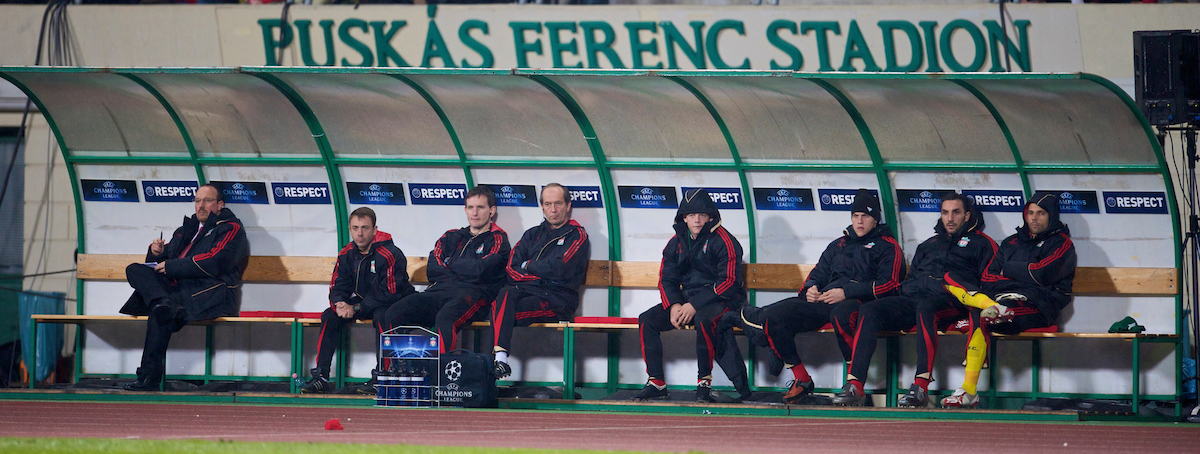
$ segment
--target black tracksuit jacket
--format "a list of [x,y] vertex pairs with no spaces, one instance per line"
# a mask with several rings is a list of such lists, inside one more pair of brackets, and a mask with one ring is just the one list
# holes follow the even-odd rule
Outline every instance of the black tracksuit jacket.
[[468,227],[446,231],[436,243],[429,256],[426,273],[430,285],[426,291],[433,291],[457,288],[469,288],[482,291],[482,297],[490,301],[505,282],[505,265],[511,251],[507,233],[493,222],[489,230],[478,235],[472,235]]
[[527,230],[513,248],[507,264],[508,283],[529,293],[560,302],[572,312],[578,307],[578,288],[585,282],[590,258],[590,241],[584,228],[573,219],[557,229],[552,229],[547,221]]
[[1063,308],[1070,304],[1072,288],[1077,262],[1077,258],[1068,227],[1059,220],[1058,199],[1054,198],[1048,202],[1038,204],[1051,215],[1048,229],[1035,236],[1031,235],[1027,224],[1017,228],[1017,232],[1002,241],[998,255],[991,269],[991,279],[986,279],[982,284],[984,291],[993,296],[998,294],[1011,292],[1023,294],[1047,317],[1047,323],[1054,324]]
[[830,243],[821,255],[817,264],[810,272],[799,295],[803,297],[810,287],[816,286],[819,292],[841,287],[846,298],[865,302],[899,293],[900,284],[906,275],[906,269],[900,246],[886,224],[879,224],[863,237],[857,236],[852,226],[846,228],[844,236]]
[[920,295],[949,295],[944,286],[944,277],[949,272],[957,282],[965,286],[979,286],[981,281],[995,278],[989,271],[997,252],[998,246],[990,237],[983,232],[985,225],[982,214],[972,206],[970,219],[955,232],[947,232],[940,219],[935,226],[936,234],[919,245],[910,268],[908,278],[902,282],[902,294],[907,296]]
[[663,307],[669,310],[672,304],[690,303],[697,309],[713,304],[723,304],[732,309],[738,309],[746,300],[742,262],[742,246],[720,223],[719,214],[712,218],[702,229],[695,239],[691,238],[687,225],[680,220],[673,226],[676,232],[664,249],[660,272],[659,289]]
[[353,304],[352,297],[357,296],[363,298],[358,313],[371,314],[375,309],[388,307],[405,296],[416,292],[409,282],[406,257],[400,249],[394,245],[391,235],[378,230],[367,254],[362,254],[353,242],[346,245],[339,253],[330,284],[329,298],[331,308],[337,301]]

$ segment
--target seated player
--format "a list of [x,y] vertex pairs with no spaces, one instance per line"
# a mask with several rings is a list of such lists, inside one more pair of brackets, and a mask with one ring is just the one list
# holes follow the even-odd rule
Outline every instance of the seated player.
[[982,290],[965,282],[959,282],[953,273],[947,275],[946,288],[965,305],[970,307],[969,340],[967,349],[966,372],[963,385],[941,401],[942,406],[950,408],[977,407],[979,401],[976,389],[992,333],[1016,334],[1029,329],[1053,326],[1061,312],[1072,300],[1071,293],[1077,258],[1068,227],[1060,221],[1058,194],[1038,191],[1026,205],[1023,214],[1025,223],[1015,233],[1001,242],[998,255],[992,265],[990,274],[998,277],[982,281]]
[[316,367],[310,371],[312,377],[300,390],[304,393],[324,393],[331,389],[329,381],[331,363],[344,327],[358,320],[372,320],[377,335],[384,331],[385,314],[388,308],[405,296],[416,293],[409,281],[406,256],[393,243],[391,235],[377,229],[375,212],[368,207],[360,207],[349,215],[349,227],[352,241],[340,250],[331,280],[329,296],[330,307],[322,313]]
[[[664,373],[661,332],[693,325],[696,329],[696,346],[698,370],[696,401],[713,402],[711,384],[714,359],[723,356],[726,349],[737,347],[717,332],[718,321],[726,312],[739,310],[746,300],[741,257],[743,252],[740,243],[722,226],[720,213],[705,189],[691,189],[685,192],[676,214],[674,228],[676,232],[664,248],[659,284],[662,303],[649,308],[638,317],[643,356],[649,378],[646,386],[634,396],[633,400],[665,399],[669,396]],[[740,359],[721,364],[724,368],[740,366],[740,370],[726,370],[744,400],[751,393],[747,382],[734,377],[745,377],[745,365]]]
[[465,211],[469,226],[446,231],[436,243],[429,257],[426,273],[430,284],[425,291],[407,296],[387,310],[385,317],[387,328],[409,325],[432,326],[440,338],[439,354],[457,349],[459,331],[463,325],[477,319],[478,315],[487,314],[486,308],[505,281],[505,266],[510,250],[509,242],[505,231],[492,222],[497,210],[495,195],[489,187],[478,186],[465,193]]
[[590,256],[590,242],[583,226],[570,219],[571,202],[566,188],[557,182],[543,186],[541,193],[541,206],[545,219],[542,223],[526,231],[513,249],[507,264],[508,284],[500,290],[493,302],[491,320],[493,330],[495,375],[500,379],[512,373],[508,360],[514,326],[527,326],[533,323],[570,320],[576,312],[579,302],[578,288],[585,282]]
[[844,235],[829,244],[808,276],[799,296],[785,299],[762,308],[746,307],[742,309],[743,328],[753,344],[771,349],[793,373],[794,378],[783,398],[784,403],[799,404],[803,396],[811,394],[815,386],[798,353],[794,339],[797,333],[818,330],[827,323],[832,323],[843,358],[848,363],[852,356],[851,345],[858,322],[859,310],[863,303],[898,293],[901,281],[905,276],[905,265],[900,247],[887,225],[881,223],[880,204],[875,194],[866,189],[858,189],[851,210],[851,223]]

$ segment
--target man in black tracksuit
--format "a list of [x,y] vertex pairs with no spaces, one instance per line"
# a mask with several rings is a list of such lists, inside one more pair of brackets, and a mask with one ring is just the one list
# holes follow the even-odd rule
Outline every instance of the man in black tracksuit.
[[570,219],[571,202],[566,188],[558,183],[551,183],[544,186],[541,193],[541,207],[546,220],[525,232],[513,248],[507,264],[508,285],[501,289],[493,302],[491,320],[493,333],[495,361],[495,375],[500,378],[510,375],[512,371],[508,363],[508,355],[514,326],[527,326],[533,323],[571,320],[579,304],[578,288],[585,282],[590,256],[590,243],[584,227]]
[[863,386],[880,331],[902,331],[916,326],[918,357],[915,380],[907,395],[900,397],[899,406],[922,407],[928,404],[927,395],[938,337],[937,331],[966,316],[968,310],[944,286],[944,275],[950,271],[957,271],[963,279],[976,284],[989,277],[988,269],[997,251],[997,244],[984,233],[984,220],[969,198],[955,192],[948,192],[941,198],[941,217],[935,228],[935,235],[919,245],[911,265],[909,275],[901,284],[901,295],[884,298],[864,304],[860,310],[859,326],[855,335],[848,381],[832,402],[841,405],[862,405],[865,400]]
[[744,307],[741,314],[744,330],[752,343],[772,350],[793,373],[795,379],[783,397],[784,403],[800,404],[803,396],[812,393],[815,384],[802,363],[794,340],[797,333],[817,330],[832,322],[843,358],[849,363],[852,356],[851,346],[857,325],[860,307],[863,303],[899,293],[900,282],[906,275],[901,248],[886,224],[881,224],[880,204],[875,194],[866,189],[860,189],[856,194],[851,210],[853,223],[845,230],[844,236],[830,243],[809,275],[799,296],[786,299],[762,308]]
[[[696,345],[698,372],[696,399],[701,402],[713,402],[711,385],[713,362],[729,349],[738,350],[730,334],[717,333],[718,322],[726,312],[739,310],[747,299],[743,276],[741,244],[721,224],[721,215],[705,189],[690,189],[684,193],[676,214],[674,228],[676,232],[664,249],[659,284],[661,303],[648,309],[638,317],[643,356],[649,378],[646,386],[634,396],[634,400],[665,399],[668,395],[664,371],[661,332],[693,325],[697,328]],[[741,370],[726,370],[728,376],[738,384],[738,378],[745,376],[745,365],[738,354],[737,361],[722,361],[723,368],[740,366]],[[749,384],[739,384],[741,398],[749,397]]]
[[477,186],[465,195],[465,209],[469,226],[446,231],[436,243],[427,262],[426,274],[430,284],[425,291],[407,296],[388,310],[385,317],[387,329],[407,325],[432,326],[440,337],[439,354],[457,349],[459,331],[463,325],[479,318],[505,281],[505,264],[510,252],[510,246],[506,232],[492,222],[496,212],[495,195],[489,187]]
[[158,263],[154,269],[140,262],[129,265],[126,270],[128,283],[136,290],[119,312],[131,315],[149,315],[143,354],[136,381],[125,386],[126,391],[160,391],[165,371],[165,356],[171,336],[189,322],[238,315],[237,303],[238,292],[250,252],[245,230],[240,221],[224,204],[223,196],[213,185],[202,185],[195,192],[195,215],[185,218],[182,226],[175,230],[169,242],[158,239],[152,241],[146,256],[145,263]]
[[1070,303],[1077,258],[1068,227],[1059,220],[1058,194],[1038,191],[1023,209],[1024,224],[1012,235],[1002,241],[988,276],[982,282],[982,290],[968,281],[960,282],[956,273],[947,273],[946,288],[970,308],[968,332],[971,336],[968,342],[966,372],[963,386],[942,400],[942,406],[951,408],[972,407],[978,406],[977,385],[980,371],[993,333],[1016,334],[1029,329],[1049,327],[1055,323],[1062,310]]
[[305,393],[324,393],[330,389],[329,377],[331,363],[343,329],[357,320],[372,320],[377,335],[384,331],[385,314],[388,308],[405,296],[416,293],[409,281],[406,257],[400,249],[394,245],[391,235],[377,229],[375,212],[369,208],[361,207],[351,213],[349,220],[352,242],[343,247],[339,254],[331,280],[329,296],[330,307],[322,313],[317,355],[315,368],[310,371],[312,379],[300,389]]

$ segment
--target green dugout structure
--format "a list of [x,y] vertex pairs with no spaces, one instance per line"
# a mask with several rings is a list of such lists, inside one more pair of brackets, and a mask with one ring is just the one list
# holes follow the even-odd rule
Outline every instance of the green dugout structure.
[[[33,99],[52,130],[72,178],[80,254],[140,254],[148,241],[190,212],[190,197],[173,188],[215,181],[237,196],[230,206],[246,223],[255,256],[333,256],[348,240],[346,215],[357,205],[375,205],[381,224],[409,256],[425,256],[440,232],[463,224],[455,190],[486,184],[513,194],[497,220],[515,244],[523,230],[541,221],[535,190],[554,180],[572,188],[576,216],[592,236],[592,260],[658,261],[675,210],[669,204],[684,187],[705,187],[728,198],[721,204],[725,224],[743,244],[746,263],[814,263],[827,243],[840,235],[850,213],[845,195],[862,186],[879,191],[887,221],[909,257],[938,219],[928,203],[944,190],[968,191],[984,208],[990,236],[999,241],[1020,225],[1023,201],[1037,190],[1066,191],[1063,220],[1071,227],[1082,267],[1181,268],[1181,238],[1173,186],[1160,144],[1131,99],[1113,83],[1089,74],[859,74],[746,71],[488,70],[268,67],[206,68],[80,68],[0,67],[0,75]],[[1000,394],[1113,398],[1130,393],[1130,354],[1146,398],[1176,400],[1186,341],[1150,345],[1141,360],[1118,340],[1061,339],[1000,357],[1000,365],[1023,364],[992,375]],[[577,370],[564,371],[557,341],[531,346],[533,333],[519,334],[514,358],[530,357],[516,373],[524,383],[547,384],[577,373],[584,388],[635,388],[645,380],[634,336],[577,333]],[[217,326],[220,342],[184,335],[167,364],[173,376],[288,379],[298,365],[285,359],[279,331]],[[1174,296],[1079,296],[1060,324],[1066,332],[1104,332],[1112,322],[1133,314],[1150,332],[1179,335],[1188,330],[1179,293]],[[89,326],[78,333],[76,370],[83,376],[130,376],[140,355],[141,331]],[[318,311],[325,308],[321,284],[289,290],[281,284],[246,284],[241,310]],[[580,316],[633,317],[657,300],[657,291],[614,287],[585,289]],[[114,315],[128,293],[128,286],[80,281],[76,314]],[[803,339],[822,389],[841,385],[841,362],[830,336]],[[691,342],[667,339],[670,383],[688,388]],[[957,340],[941,347],[945,366],[935,371],[943,389],[953,389],[961,375]],[[369,347],[341,358],[342,369],[361,377]],[[1046,363],[1038,389],[1028,389],[1030,356]],[[890,353],[902,366],[871,381],[905,376],[903,340]],[[751,290],[751,304],[766,305],[790,293]],[[754,367],[755,384],[766,389],[783,386]],[[201,354],[210,359],[202,374],[193,365]],[[256,354],[259,342],[275,352]]]

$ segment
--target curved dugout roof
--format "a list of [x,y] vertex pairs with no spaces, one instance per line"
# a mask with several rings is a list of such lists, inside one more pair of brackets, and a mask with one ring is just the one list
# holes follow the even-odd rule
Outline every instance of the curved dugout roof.
[[[1171,183],[1161,151],[1147,123],[1127,95],[1109,81],[1087,74],[861,74],[724,71],[445,70],[431,69],[252,67],[230,68],[80,68],[0,67],[0,74],[33,98],[50,124],[72,172],[75,164],[183,164],[195,167],[199,181],[207,181],[203,165],[321,165],[327,169],[343,244],[346,208],[338,165],[462,166],[468,186],[473,186],[471,167],[596,167],[607,199],[617,201],[609,168],[660,168],[738,171],[745,195],[751,193],[745,171],[873,171],[879,179],[887,219],[896,219],[888,171],[1014,172],[1020,175],[1028,197],[1030,173],[1152,173]],[[610,258],[620,259],[617,203],[608,203]],[[746,211],[753,227],[754,208],[747,203]],[[1166,191],[1174,214],[1174,191]]]

